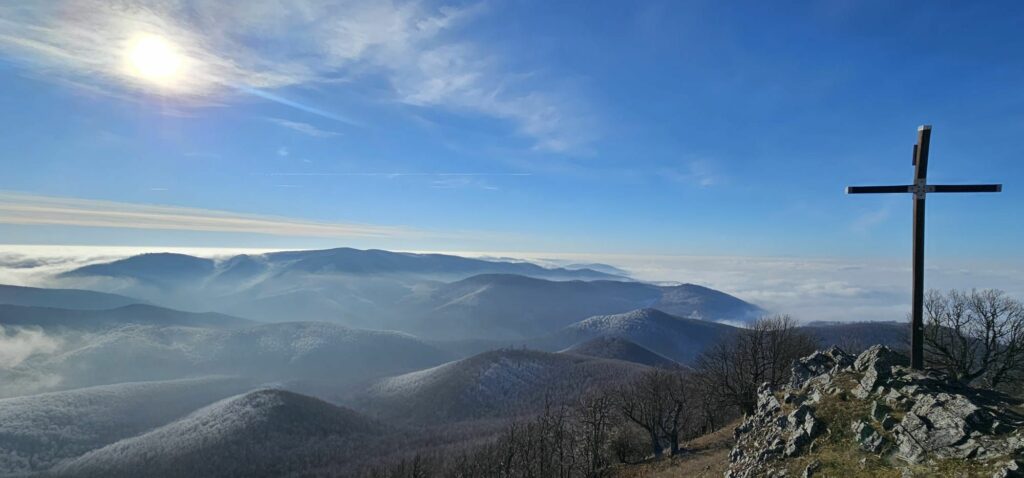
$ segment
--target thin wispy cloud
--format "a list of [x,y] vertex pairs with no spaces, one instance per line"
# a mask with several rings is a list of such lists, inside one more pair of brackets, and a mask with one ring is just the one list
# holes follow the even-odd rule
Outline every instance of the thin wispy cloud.
[[321,176],[330,177],[334,176],[341,177],[349,176],[362,177],[384,177],[388,178],[407,177],[472,177],[476,176],[483,177],[489,176],[496,177],[504,176],[513,177],[519,177],[532,176],[532,173],[499,173],[477,172],[275,172],[273,173],[253,173],[257,175],[270,176],[305,176],[314,177]]
[[[418,1],[358,0],[276,2],[272,0],[253,0],[240,4],[200,1],[80,0],[72,2],[5,2],[0,5],[0,49],[47,77],[121,95],[125,88],[175,96],[193,104],[222,104],[241,92],[324,118],[351,124],[360,123],[342,114],[294,100],[278,90],[291,86],[316,86],[366,78],[383,79],[387,100],[419,107],[440,108],[506,120],[538,150],[562,152],[578,149],[591,140],[594,129],[568,91],[555,91],[535,80],[535,72],[510,72],[486,46],[466,37],[464,26],[487,10],[485,3],[454,6]],[[158,89],[129,73],[125,54],[140,35],[152,35],[168,39],[180,60],[183,75]]]
[[310,124],[306,123],[275,118],[264,118],[265,120],[281,127],[295,131],[311,137],[324,138],[338,136],[341,134],[339,132],[324,130]]
[[6,328],[0,325],[0,369],[14,367],[33,355],[38,354],[47,354],[55,352],[59,347],[61,343],[59,339],[49,336],[40,329],[22,328]]
[[361,126],[362,123],[342,115],[286,98],[280,95],[276,95],[266,91],[254,88],[246,87],[240,87],[239,91],[297,109],[301,111],[325,118],[355,126]]
[[476,176],[452,176],[448,177],[440,177],[431,181],[431,187],[435,189],[480,189],[492,191],[496,191],[500,188],[489,183],[480,177]]
[[865,234],[869,232],[877,226],[887,221],[891,217],[892,204],[886,204],[881,208],[863,213],[856,217],[851,225],[851,229],[855,232],[861,234]]
[[224,211],[182,207],[138,204],[108,201],[0,192],[0,224],[74,226],[137,229],[248,233],[298,237],[352,238],[365,237],[376,238],[422,236],[426,233],[407,228],[399,227],[312,221],[294,218],[236,213]]
[[719,185],[723,182],[723,176],[719,173],[717,168],[711,160],[700,159],[687,162],[682,168],[676,169],[664,169],[659,172],[661,176],[671,181],[706,188]]

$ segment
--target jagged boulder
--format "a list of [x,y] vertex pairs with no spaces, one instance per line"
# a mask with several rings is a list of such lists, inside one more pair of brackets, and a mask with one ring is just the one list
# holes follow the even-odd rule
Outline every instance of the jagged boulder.
[[[759,389],[756,409],[735,430],[736,444],[731,454],[727,477],[790,476],[843,473],[850,466],[921,470],[949,460],[965,460],[977,469],[967,474],[999,477],[1024,476],[1024,417],[1013,410],[1020,402],[996,392],[975,389],[956,384],[939,372],[910,370],[906,357],[883,346],[875,346],[855,357],[837,348],[817,352],[794,363],[791,381],[778,391],[764,385]],[[813,452],[823,447],[833,447],[832,456],[848,456],[851,448],[864,455],[857,463],[831,463]],[[805,459],[796,458],[809,455],[813,466]]]
[[893,368],[899,366],[904,367],[910,364],[908,359],[904,356],[893,351],[887,347],[881,345],[877,345],[870,348],[857,357],[853,365],[854,370],[863,375],[857,387],[851,393],[860,398],[865,398],[879,386],[892,377]]
[[729,478],[745,478],[759,476],[771,476],[774,470],[756,466],[760,463],[768,463],[780,458],[799,456],[823,430],[821,423],[814,415],[813,409],[806,405],[800,405],[787,415],[780,415],[784,408],[770,387],[763,386],[758,389],[758,399],[755,412],[747,417],[735,430],[736,438],[744,437],[744,446],[735,446],[730,455],[730,462],[734,465],[726,475]]
[[996,472],[992,476],[992,478],[1019,478],[1024,477],[1024,461],[1015,459],[1004,463],[999,464]]
[[817,351],[808,356],[797,361],[792,367],[792,377],[789,386],[794,389],[800,389],[813,378],[825,377],[839,369],[850,367],[854,362],[854,357],[834,346],[824,351]]
[[940,458],[967,458],[975,455],[981,445],[971,437],[972,431],[990,429],[995,417],[962,395],[953,395],[946,393],[939,393],[934,395],[922,395],[905,416],[895,433],[900,447],[899,451],[901,458],[911,462],[919,462],[926,453],[931,453]]
[[858,420],[853,425],[852,429],[856,440],[864,451],[871,453],[877,453],[881,452],[885,444],[885,439],[871,425],[864,421]]
[[801,405],[787,416],[787,424],[791,432],[787,440],[783,454],[787,457],[798,455],[802,451],[820,434],[822,427],[819,420],[816,419],[811,408],[806,405]]

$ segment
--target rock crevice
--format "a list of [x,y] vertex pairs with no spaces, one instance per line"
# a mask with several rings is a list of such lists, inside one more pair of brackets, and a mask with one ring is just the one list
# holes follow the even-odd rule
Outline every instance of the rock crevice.
[[[1024,476],[1020,463],[1024,457],[1024,417],[1013,410],[1021,404],[1011,398],[993,391],[975,389],[953,383],[939,372],[911,370],[906,357],[883,346],[875,346],[855,357],[835,347],[805,357],[793,365],[790,383],[778,391],[766,386],[759,387],[756,408],[735,430],[736,444],[731,453],[727,478],[810,475],[821,469],[839,469],[850,464],[828,462],[824,457],[813,456],[821,443],[842,450],[853,447],[864,456],[858,462],[863,469],[870,459],[874,466],[900,468],[904,475],[936,468],[951,460],[968,460],[972,469],[994,477]],[[850,452],[831,454],[835,456],[850,456]]]

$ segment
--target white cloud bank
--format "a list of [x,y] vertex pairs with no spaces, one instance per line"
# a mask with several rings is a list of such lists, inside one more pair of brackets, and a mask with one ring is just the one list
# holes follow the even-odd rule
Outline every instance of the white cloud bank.
[[[604,263],[626,269],[639,280],[694,283],[726,292],[775,312],[790,314],[802,321],[820,321],[904,320],[910,309],[910,293],[911,273],[909,260],[772,257],[651,255],[526,253],[521,252],[490,252],[486,253],[460,253],[469,256],[516,257],[543,262],[545,258],[558,257],[568,263]],[[942,289],[996,288],[1004,290],[1012,296],[1024,299],[1024,265],[1021,261],[1000,263],[962,262],[931,260],[926,271],[926,287]]]
[[[585,142],[593,125],[584,125],[569,92],[557,92],[538,87],[534,72],[511,73],[503,70],[500,62],[485,46],[459,36],[461,26],[486,10],[485,5],[449,6],[420,1],[365,0],[250,0],[243,2],[172,0],[75,0],[71,1],[0,2],[0,50],[27,63],[43,76],[63,80],[104,92],[120,92],[126,87],[180,98],[194,104],[219,104],[239,92],[245,92],[310,113],[347,123],[359,123],[343,116],[289,100],[268,92],[290,86],[329,86],[366,78],[385,83],[386,100],[423,107],[438,107],[506,120],[542,150],[567,151]],[[132,74],[125,55],[141,34],[167,38],[181,60],[181,74],[157,88]],[[320,132],[296,124],[285,126],[316,135]]]
[[[440,252],[471,257],[512,259],[516,258],[550,266],[574,263],[604,263],[627,269],[636,279],[661,282],[687,282],[703,285],[735,295],[774,312],[787,313],[802,321],[819,321],[904,320],[909,310],[910,263],[889,260],[819,259],[756,257],[594,254],[495,252],[409,251],[414,252]],[[32,246],[0,245],[0,283],[46,287],[54,274],[92,263],[109,261],[146,252],[176,252],[205,257],[223,257],[238,254],[267,252],[272,249],[67,246]],[[1024,264],[1016,263],[986,264],[933,261],[927,270],[926,285],[932,288],[995,288],[1004,290],[1012,296],[1024,299]]]
[[47,335],[41,330],[25,328],[6,328],[0,325],[0,368],[11,368],[17,366],[32,355],[53,353],[58,350],[61,344],[60,340]]

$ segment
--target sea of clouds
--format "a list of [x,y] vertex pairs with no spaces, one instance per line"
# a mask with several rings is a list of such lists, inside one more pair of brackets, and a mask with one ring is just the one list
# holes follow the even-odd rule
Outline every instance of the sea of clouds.
[[[803,321],[904,320],[910,308],[910,260],[841,258],[588,254],[581,253],[561,254],[517,252],[453,252],[448,253],[472,257],[526,260],[547,266],[586,263],[604,263],[626,270],[634,279],[663,283],[694,283],[726,292],[775,312],[789,314]],[[91,263],[104,262],[145,252],[176,252],[206,257],[225,257],[242,253],[262,253],[267,249],[69,246],[0,246],[0,283],[44,287],[52,285],[55,274]],[[926,285],[930,288],[947,289],[994,288],[1003,290],[1017,298],[1024,299],[1024,262],[989,263],[933,260],[926,269]],[[446,252],[442,251],[409,251],[414,252]]]

